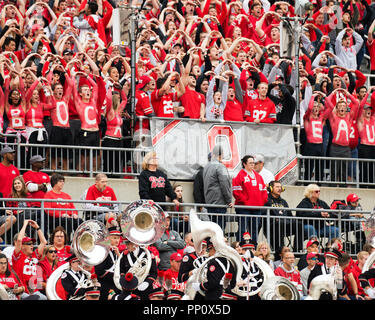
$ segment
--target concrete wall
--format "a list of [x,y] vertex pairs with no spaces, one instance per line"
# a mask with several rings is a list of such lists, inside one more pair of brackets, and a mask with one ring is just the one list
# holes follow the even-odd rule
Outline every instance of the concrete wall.
[[[321,199],[325,201],[330,205],[333,200],[337,200],[346,199],[347,195],[351,193],[356,193],[361,198],[360,202],[364,210],[371,211],[375,205],[374,198],[375,194],[375,190],[371,189],[341,188],[329,187],[321,187]],[[114,190],[119,201],[133,201],[139,199],[138,190],[138,179],[109,179],[109,184]],[[84,191],[95,182],[95,178],[66,177],[66,181],[64,191],[71,195],[72,198],[76,200],[80,198]],[[291,208],[295,208],[303,198],[304,186],[286,186],[286,191],[281,195],[288,203]],[[192,192],[193,192],[193,182],[181,182],[184,191],[184,202],[194,203]]]

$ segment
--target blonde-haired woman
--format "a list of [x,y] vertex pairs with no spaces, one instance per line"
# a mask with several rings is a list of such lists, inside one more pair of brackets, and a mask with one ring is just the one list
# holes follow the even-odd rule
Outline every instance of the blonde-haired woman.
[[[304,239],[309,238],[314,235],[324,237],[328,237],[329,239],[339,237],[339,230],[334,224],[335,222],[328,219],[333,217],[330,213],[323,211],[303,211],[299,210],[295,212],[297,217],[312,218],[326,218],[319,220],[308,220],[310,219],[303,220],[303,231]],[[314,209],[331,209],[326,202],[320,199],[320,187],[315,184],[309,184],[305,189],[304,193],[304,197],[301,201],[297,206],[297,208]]]
[[52,273],[54,271],[63,263],[59,262],[57,254],[57,250],[54,245],[48,245],[44,248],[43,253],[43,255],[39,261],[37,270],[38,278],[42,279],[42,288],[41,290],[44,295],[45,293],[45,289],[46,283],[48,279]]
[[267,242],[263,241],[264,242],[259,242],[257,245],[256,250],[254,255],[262,259],[274,270],[275,268],[273,261],[273,258],[271,254],[271,250],[269,245]]
[[158,159],[157,155],[155,151],[151,151],[145,155],[142,165],[143,170],[140,174],[138,179],[139,181],[139,193],[140,199],[150,199],[156,202],[166,202],[166,198],[167,196],[173,201],[176,206],[179,206],[176,193],[174,192],[166,174],[162,171],[158,169]]

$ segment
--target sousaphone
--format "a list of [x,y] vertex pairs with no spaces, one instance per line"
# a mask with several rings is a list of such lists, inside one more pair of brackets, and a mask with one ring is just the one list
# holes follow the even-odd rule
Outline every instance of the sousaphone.
[[[109,251],[109,245],[110,243],[108,238],[109,234],[108,231],[103,223],[97,220],[88,220],[79,225],[73,236],[72,245],[73,252],[82,263],[89,266],[94,266],[99,264],[105,260]],[[65,263],[54,271],[48,279],[46,285],[46,295],[49,300],[62,300],[62,298],[59,294],[57,288],[58,282],[63,272],[69,268],[69,263]]]
[[[166,228],[166,215],[161,207],[151,200],[138,200],[129,204],[120,217],[120,225],[123,236],[133,243],[135,243],[145,251],[146,255],[138,259],[128,271],[137,277],[139,284],[143,283],[149,273],[151,267],[152,259],[150,251],[146,247],[158,241],[164,233]],[[120,262],[123,256],[123,252],[115,263],[114,278],[114,282],[117,288],[121,291],[120,278]]]

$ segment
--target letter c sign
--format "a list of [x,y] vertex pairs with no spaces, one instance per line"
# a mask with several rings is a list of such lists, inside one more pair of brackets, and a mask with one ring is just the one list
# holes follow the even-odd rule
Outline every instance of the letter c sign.
[[227,141],[227,146],[223,145],[224,148],[230,150],[230,159],[223,159],[222,162],[227,168],[229,170],[234,170],[240,162],[237,139],[236,135],[231,126],[215,125],[209,129],[207,133],[207,137],[209,146],[209,150],[212,151],[217,142],[217,140],[220,136],[222,139]]

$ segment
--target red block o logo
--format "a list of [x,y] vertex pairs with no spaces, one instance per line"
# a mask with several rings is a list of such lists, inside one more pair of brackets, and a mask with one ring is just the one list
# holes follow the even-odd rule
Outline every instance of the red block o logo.
[[[223,159],[222,162],[229,170],[233,170],[236,168],[240,161],[238,146],[236,135],[231,126],[215,125],[207,131],[207,135],[210,152],[216,144],[218,137],[222,136],[226,138],[228,142],[228,147],[230,151],[230,159]],[[226,149],[225,146],[222,147]]]

